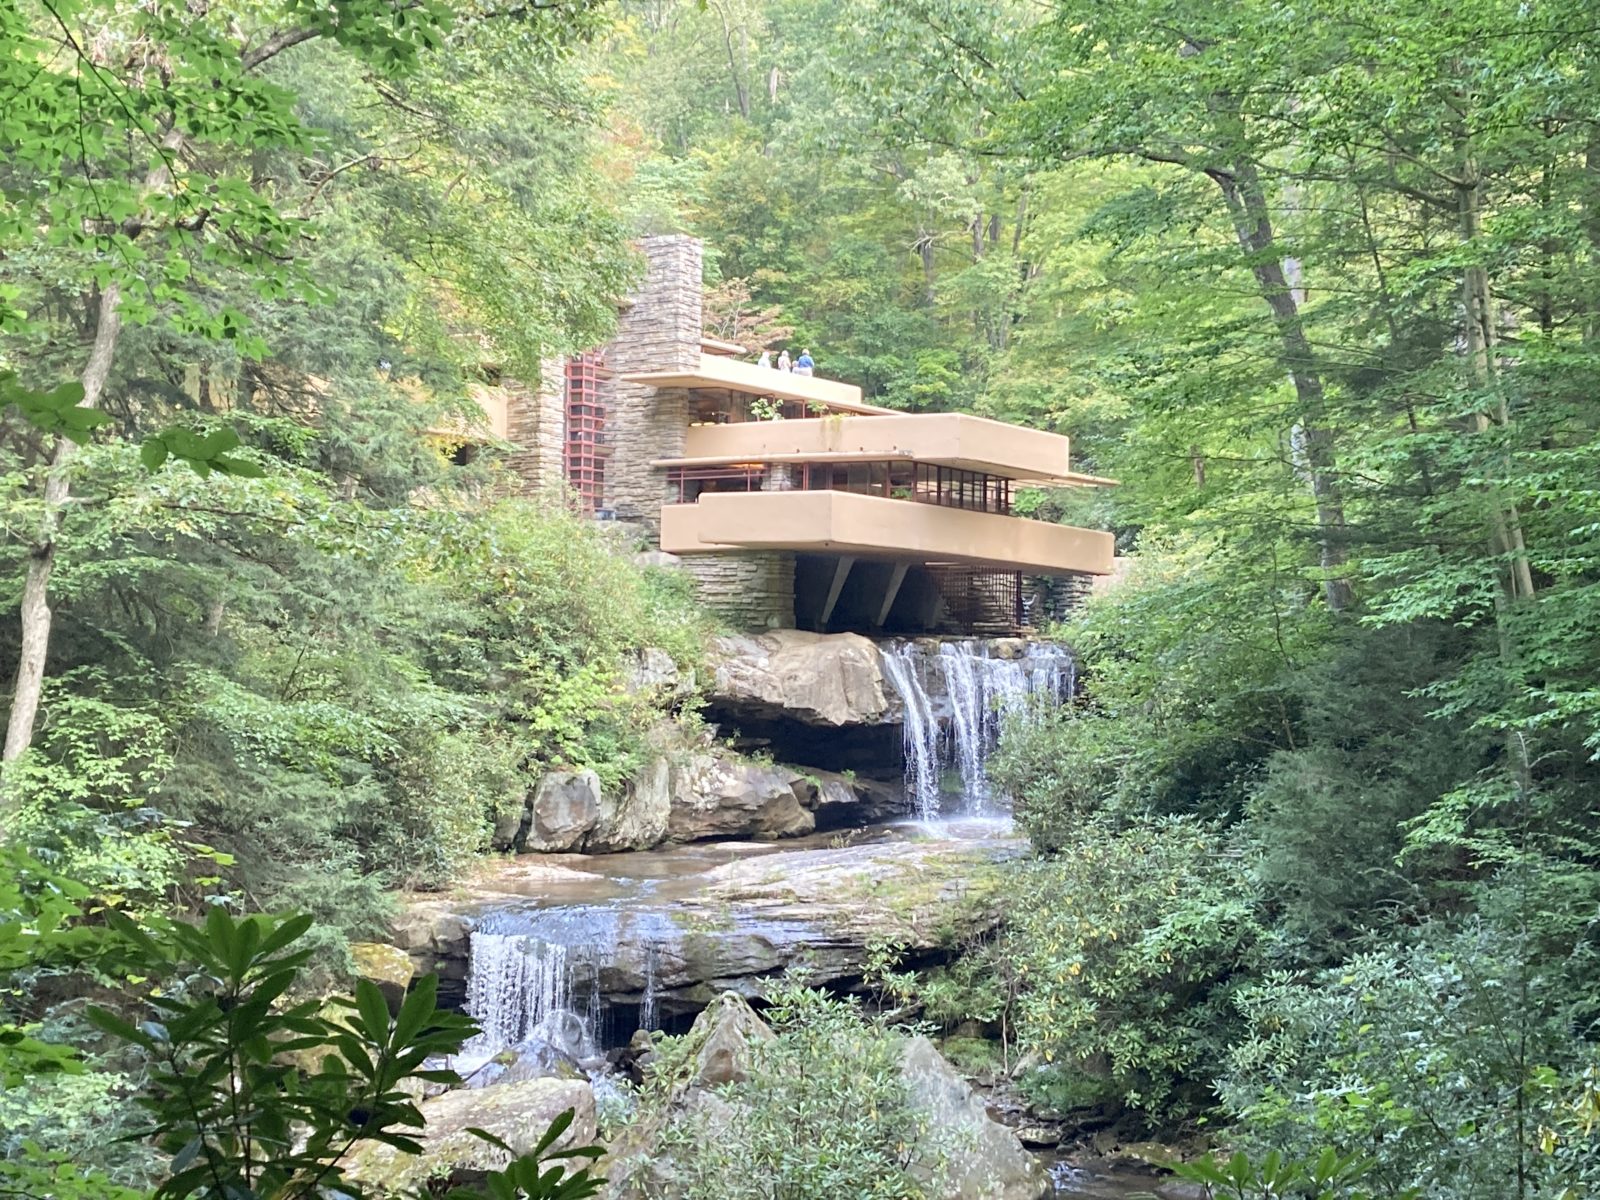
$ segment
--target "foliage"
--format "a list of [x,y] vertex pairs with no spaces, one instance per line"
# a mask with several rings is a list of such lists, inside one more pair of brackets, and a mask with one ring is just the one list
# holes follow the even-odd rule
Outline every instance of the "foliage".
[[1344,1156],[1327,1147],[1317,1156],[1303,1161],[1288,1159],[1273,1150],[1254,1163],[1241,1151],[1220,1162],[1209,1153],[1192,1163],[1178,1164],[1174,1169],[1180,1177],[1205,1186],[1207,1199],[1214,1197],[1242,1200],[1304,1194],[1317,1200],[1374,1200],[1374,1196],[1391,1196],[1404,1200],[1416,1193],[1369,1192],[1361,1183],[1371,1164],[1352,1155]]
[[1530,952],[1531,946],[1515,928],[1475,919],[1454,928],[1430,924],[1404,947],[1368,951],[1311,978],[1274,975],[1240,992],[1239,1001],[1251,1032],[1233,1048],[1221,1094],[1252,1142],[1303,1154],[1329,1143],[1360,1150],[1372,1160],[1369,1181],[1379,1194],[1476,1197],[1503,1194],[1508,1179],[1538,1194],[1581,1196],[1593,1176],[1581,1153],[1594,1131],[1572,1122],[1571,1076],[1551,1063],[1570,1061],[1574,1048],[1563,1000],[1570,994]]
[[[928,1135],[928,1119],[910,1100],[900,1069],[903,1040],[889,1029],[865,1019],[856,1004],[792,986],[775,996],[767,1013],[776,1035],[769,1040],[751,1040],[748,1079],[716,1088],[709,1097],[667,1122],[653,1142],[652,1153],[674,1152],[675,1183],[687,1200],[754,1200],[779,1194],[805,1200],[845,1194],[883,1200],[910,1200],[939,1194],[936,1182],[918,1182],[908,1172],[910,1146]],[[638,1121],[669,1102],[676,1066],[698,1048],[682,1041],[665,1045],[653,1070],[655,1093],[646,1095]]]
[[[334,1017],[317,998],[298,993],[313,948],[295,945],[312,926],[312,918],[233,917],[214,906],[201,926],[159,919],[147,930],[112,911],[108,919],[124,950],[162,985],[144,988],[143,1013],[92,1006],[86,1012],[95,1026],[141,1056],[149,1071],[138,1098],[150,1125],[130,1136],[150,1140],[166,1157],[153,1193],[157,1197],[239,1196],[273,1198],[319,1195],[328,1188],[359,1197],[364,1187],[344,1174],[343,1160],[360,1143],[377,1142],[414,1154],[422,1149],[411,1132],[423,1124],[409,1082],[459,1083],[452,1072],[430,1069],[428,1059],[455,1052],[474,1027],[468,1018],[436,1008],[434,976],[418,981],[393,1013],[375,985],[362,979]],[[592,1148],[551,1149],[570,1123],[571,1113],[551,1129],[535,1150],[489,1176],[483,1189],[458,1189],[452,1196],[508,1198],[515,1195],[571,1200],[595,1194],[599,1185],[587,1168],[539,1167],[542,1160],[598,1157]],[[134,1195],[37,1149],[17,1162],[0,1164],[0,1188],[49,1186],[55,1195]]]
[[1022,1050],[1107,1079],[1122,1102],[1158,1117],[1204,1109],[1208,1088],[1235,1030],[1232,995],[1254,964],[1263,931],[1247,855],[1216,832],[1188,819],[1161,819],[1118,828],[1086,823],[1076,840],[1049,858],[1021,864],[1016,871],[1006,931],[995,952],[995,965],[1010,975],[1017,1040]]

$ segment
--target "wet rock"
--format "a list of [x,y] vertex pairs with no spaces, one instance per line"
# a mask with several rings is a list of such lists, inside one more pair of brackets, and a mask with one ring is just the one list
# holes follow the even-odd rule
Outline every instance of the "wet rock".
[[708,700],[719,710],[739,716],[782,719],[821,726],[872,724],[891,719],[892,690],[886,689],[878,649],[869,639],[853,634],[818,634],[785,629],[754,637],[726,637],[718,640],[715,652],[715,672]]
[[887,781],[812,769],[804,774],[808,806],[814,811],[817,827],[824,829],[848,828],[877,823],[905,815],[911,811],[902,780]]
[[504,1152],[467,1131],[472,1127],[481,1128],[505,1141],[519,1155],[533,1149],[555,1118],[570,1108],[576,1113],[572,1125],[555,1145],[557,1149],[594,1143],[598,1131],[593,1091],[585,1081],[538,1079],[475,1090],[454,1090],[424,1101],[419,1105],[426,1127],[416,1136],[423,1146],[423,1153],[412,1157],[386,1145],[366,1144],[352,1154],[348,1175],[380,1192],[409,1194],[431,1180],[446,1179],[459,1183],[468,1182],[510,1161]]
[[397,946],[373,942],[356,942],[349,946],[357,977],[375,983],[393,1009],[398,1006],[416,973],[415,965],[407,951]]
[[[880,940],[898,941],[912,954],[937,949],[950,937],[977,936],[998,923],[1002,899],[987,882],[990,863],[1021,851],[1022,842],[885,842],[760,853],[697,874],[692,893],[664,908],[607,909],[614,928],[605,940],[612,948],[598,970],[600,989],[615,1002],[638,1004],[648,984],[668,1012],[701,1007],[726,990],[762,998],[788,967],[804,959],[813,985],[821,986],[860,978],[872,944]],[[540,861],[535,879],[527,879],[530,860],[522,857],[482,874],[470,885],[474,893],[451,900],[421,897],[397,923],[394,938],[425,969],[439,969],[446,979],[466,976],[467,931],[482,912],[516,904],[513,885],[528,894],[558,888],[568,904],[583,905],[591,888],[597,904],[608,905],[615,894],[606,878]]]
[[1154,1187],[1153,1193],[1157,1200],[1209,1200],[1212,1194],[1206,1186],[1195,1182],[1174,1179],[1165,1181]]
[[802,801],[811,791],[801,775],[786,768],[743,760],[724,753],[708,752],[693,755],[672,770],[670,816],[666,830],[672,840],[682,842],[716,838],[778,838],[809,833],[815,826],[815,818]]
[[[947,1200],[1037,1200],[1050,1192],[1051,1185],[1040,1163],[1025,1151],[1015,1134],[990,1119],[981,1100],[925,1036],[908,1039],[902,1057],[902,1072],[912,1103],[925,1110],[938,1137],[913,1149],[912,1175],[929,1183],[939,1177],[942,1156]],[[940,1155],[945,1140],[952,1142],[952,1152]]]

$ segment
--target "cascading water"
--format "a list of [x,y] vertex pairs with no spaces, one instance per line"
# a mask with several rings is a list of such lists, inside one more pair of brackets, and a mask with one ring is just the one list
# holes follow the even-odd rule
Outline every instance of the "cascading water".
[[931,644],[914,642],[889,643],[881,648],[885,674],[902,701],[906,789],[918,817],[925,820],[952,814],[946,811],[947,777],[953,772],[960,778],[956,810],[965,815],[991,815],[993,799],[985,765],[1009,719],[1024,719],[1041,705],[1055,704],[1070,696],[1075,686],[1075,662],[1066,647],[1044,643],[1029,643],[1017,657],[998,657],[988,642],[962,641]]
[[598,970],[614,957],[619,938],[619,915],[614,909],[598,906],[541,909],[494,915],[471,934],[466,1010],[477,1020],[481,1032],[463,1047],[463,1058],[486,1058],[532,1038],[558,1014],[572,1014],[584,1023],[590,1037],[599,1032],[604,1010]]
[[[466,1006],[481,1031],[464,1046],[460,1057],[469,1064],[486,1061],[506,1049],[528,1050],[533,1043],[546,1042],[572,1057],[571,1046],[607,1043],[610,1034],[629,1031],[607,1029],[610,1015],[600,973],[618,965],[624,946],[639,980],[638,1028],[655,1029],[660,1021],[659,973],[662,951],[681,941],[682,935],[665,912],[629,909],[613,905],[566,905],[503,910],[489,915],[471,934]],[[551,1031],[581,1028],[582,1037],[552,1041]]]

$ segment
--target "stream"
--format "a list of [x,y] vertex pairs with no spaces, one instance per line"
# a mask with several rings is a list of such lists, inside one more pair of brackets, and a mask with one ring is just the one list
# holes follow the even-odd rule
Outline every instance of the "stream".
[[[913,905],[925,891],[928,904],[947,903],[968,865],[1024,852],[985,768],[1007,719],[1022,719],[1073,694],[1073,659],[1063,647],[1035,643],[1004,659],[976,642],[903,642],[881,646],[884,674],[900,704],[906,819],[774,842],[705,842],[625,853],[524,855],[494,874],[494,902],[477,913],[471,926],[465,1004],[483,1031],[463,1051],[456,1068],[480,1084],[501,1076],[493,1056],[512,1046],[524,1055],[549,1051],[598,1074],[607,1048],[626,1044],[637,1030],[682,1031],[702,1005],[726,988],[757,996],[761,985],[803,958],[825,983],[859,976],[865,945],[874,933],[873,901],[851,896],[862,879],[910,890]],[[1059,1197],[1114,1200],[1147,1194],[1153,1179],[1086,1164],[1047,1162]]]

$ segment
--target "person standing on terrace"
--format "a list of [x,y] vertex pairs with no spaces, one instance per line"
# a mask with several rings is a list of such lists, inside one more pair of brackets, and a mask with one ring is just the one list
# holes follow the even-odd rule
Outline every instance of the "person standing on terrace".
[[808,349],[803,349],[794,367],[794,373],[807,376],[813,375],[814,362]]
[[786,348],[780,352],[778,360],[778,370],[785,372],[791,372],[791,358]]
[[762,349],[757,365],[761,367],[770,369],[772,366],[771,349]]

